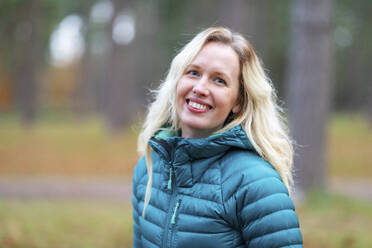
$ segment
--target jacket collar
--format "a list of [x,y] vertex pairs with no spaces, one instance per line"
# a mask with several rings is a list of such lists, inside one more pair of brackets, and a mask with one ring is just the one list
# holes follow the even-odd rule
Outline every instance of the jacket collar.
[[[176,180],[176,185],[182,187],[191,187],[195,182],[199,181],[200,178],[212,163],[220,158],[225,152],[231,148],[236,148],[255,151],[253,147],[241,125],[238,125],[224,132],[215,134],[205,138],[185,138],[178,136],[178,132],[172,132],[166,129],[160,131],[150,140],[150,144],[154,151],[158,153],[162,159],[166,161],[165,165],[173,166]],[[203,158],[205,161],[194,166],[195,162]],[[166,177],[169,179],[168,173],[165,173]]]

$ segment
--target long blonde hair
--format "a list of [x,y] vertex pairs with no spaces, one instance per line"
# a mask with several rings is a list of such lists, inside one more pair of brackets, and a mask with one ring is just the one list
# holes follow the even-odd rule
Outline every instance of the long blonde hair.
[[235,114],[233,120],[217,132],[221,132],[229,129],[236,125],[241,124],[249,139],[258,153],[265,159],[276,169],[289,190],[292,183],[292,175],[291,170],[293,162],[293,152],[292,143],[289,137],[285,122],[282,116],[282,110],[276,103],[276,95],[270,80],[266,75],[259,59],[255,53],[252,46],[244,37],[237,33],[233,33],[229,29],[221,27],[213,27],[205,30],[196,35],[174,58],[171,63],[169,71],[165,80],[155,92],[155,99],[148,108],[148,112],[138,139],[138,153],[145,156],[148,175],[148,181],[144,203],[143,216],[150,199],[152,183],[152,171],[151,148],[149,145],[149,141],[154,134],[166,124],[169,125],[169,129],[176,131],[181,127],[176,112],[176,87],[180,78],[184,73],[186,69],[206,43],[211,42],[219,42],[231,46],[238,55],[240,64],[240,92],[238,98],[241,107],[239,113]]

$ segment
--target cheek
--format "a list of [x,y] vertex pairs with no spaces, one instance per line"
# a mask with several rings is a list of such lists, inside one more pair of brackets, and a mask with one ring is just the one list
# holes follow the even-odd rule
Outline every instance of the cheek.
[[176,98],[177,102],[180,101],[182,101],[186,95],[188,93],[189,89],[190,88],[188,83],[183,81],[184,80],[180,80],[177,86],[176,91]]
[[177,106],[178,104],[182,99],[183,98],[182,95],[183,95],[182,93],[182,89],[181,87],[177,87],[176,90],[176,100]]
[[239,95],[239,91],[235,89],[231,92],[231,99],[230,97],[231,101],[230,102],[231,106],[235,106],[238,102]]
[[176,91],[176,109],[178,113],[179,111],[182,107],[182,105],[184,101],[185,93],[185,88],[183,83],[182,85],[181,81],[177,86]]
[[216,98],[218,99],[219,105],[225,108],[229,108],[234,105],[234,104],[236,101],[236,94],[235,96],[234,92],[228,91],[230,92],[219,92],[217,97]]
[[226,92],[223,94],[219,94],[218,99],[218,103],[216,102],[222,111],[221,114],[226,115],[224,114],[228,115],[233,110],[236,105],[237,101],[237,95],[232,92],[226,93]]

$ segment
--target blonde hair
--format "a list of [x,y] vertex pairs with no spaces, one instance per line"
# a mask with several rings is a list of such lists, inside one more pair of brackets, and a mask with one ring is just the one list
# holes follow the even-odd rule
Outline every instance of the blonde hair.
[[238,99],[241,107],[239,112],[233,115],[233,120],[216,132],[221,132],[229,129],[236,125],[241,124],[249,139],[259,155],[265,159],[277,170],[283,181],[289,190],[292,183],[292,175],[291,171],[293,160],[293,152],[292,143],[288,135],[284,119],[281,114],[282,110],[276,103],[276,95],[270,80],[266,75],[259,59],[256,55],[251,45],[244,37],[237,33],[233,33],[229,29],[221,27],[213,27],[205,30],[196,35],[174,58],[171,63],[169,71],[165,80],[155,92],[155,99],[149,107],[148,112],[138,139],[138,152],[145,156],[148,175],[148,180],[144,202],[143,217],[151,196],[152,178],[152,171],[151,148],[148,143],[152,136],[166,124],[169,125],[169,129],[176,131],[181,127],[176,112],[176,87],[180,78],[184,73],[186,69],[206,43],[211,42],[219,42],[231,46],[238,55],[240,64],[240,87]]

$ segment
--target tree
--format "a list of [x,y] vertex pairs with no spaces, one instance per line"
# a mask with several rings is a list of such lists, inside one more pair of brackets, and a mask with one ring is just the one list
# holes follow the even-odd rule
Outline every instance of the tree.
[[326,123],[329,110],[330,100],[331,58],[331,41],[330,37],[331,29],[331,18],[332,0],[299,0],[293,2],[292,15],[292,26],[291,43],[289,53],[289,57],[287,85],[290,128],[292,132],[292,136],[296,143],[296,154],[294,159],[295,167],[295,184],[299,190],[306,190],[313,187],[325,187],[326,169],[325,163],[326,145]]
[[105,80],[104,98],[105,104],[104,109],[104,113],[106,125],[109,131],[114,132],[130,123],[136,110],[136,106],[134,106],[135,92],[134,93],[135,69],[135,52],[133,41],[129,44],[118,44],[114,39],[115,20],[124,14],[123,11],[131,9],[132,3],[129,3],[118,0],[113,1],[114,9],[114,15],[110,23],[107,27],[107,33],[110,38],[110,43],[105,68],[104,70],[106,75]]
[[31,0],[27,1],[19,0],[4,0],[0,6],[0,28],[1,32],[0,47],[4,49],[0,49],[0,59],[4,69],[11,79],[15,102],[16,106],[20,113],[23,124],[28,125],[33,123],[38,109],[38,99],[40,84],[41,73],[47,64],[47,60],[48,46],[50,35],[58,22],[67,14],[74,11],[81,12],[95,0],[83,1],[84,4],[79,3],[82,1],[74,1],[70,0],[62,1],[52,0],[48,1],[40,0]]
[[367,108],[367,116],[369,123],[370,127],[372,127],[372,75],[370,80],[369,95],[369,99],[367,105],[368,103]]
[[[10,76],[14,82],[15,96],[16,104],[21,114],[21,119],[23,123],[27,125],[32,123],[35,117],[36,109],[38,86],[38,79],[36,75],[42,60],[41,46],[42,42],[43,44],[40,13],[42,7],[39,0],[31,1],[6,1],[0,10],[5,15],[1,15],[1,26],[4,30],[2,33],[1,45],[6,48],[1,52],[3,62]],[[18,13],[17,18],[10,14],[6,14],[5,10],[11,13],[13,11]]]

